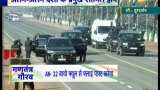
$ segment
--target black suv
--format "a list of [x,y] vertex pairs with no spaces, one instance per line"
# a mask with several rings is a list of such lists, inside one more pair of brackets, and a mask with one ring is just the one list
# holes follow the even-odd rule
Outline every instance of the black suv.
[[46,54],[44,58],[44,62],[49,63],[49,61],[57,62],[60,61],[66,61],[70,63],[76,63],[76,52],[72,44],[70,39],[63,37],[51,37],[53,38],[49,38],[48,41],[48,42],[45,48],[46,50]]
[[60,35],[63,37],[66,37],[70,39],[76,51],[76,55],[79,56],[82,54],[83,54],[83,53],[87,48],[86,42],[84,40],[83,41],[81,36],[82,34],[78,31],[67,31],[69,32],[64,32]]
[[90,27],[86,26],[76,26],[78,27],[74,27],[73,30],[76,31],[80,31],[82,33],[82,37],[83,37],[85,41],[86,39],[87,44],[89,44],[90,46],[91,42],[91,34]]
[[38,38],[36,41],[35,46],[36,46],[34,51],[36,55],[36,56],[40,56],[44,57],[45,53],[45,45],[47,44],[47,40],[49,39],[46,38]]
[[35,51],[36,46],[37,48],[37,42],[38,44],[37,40],[41,38],[46,39],[50,38],[48,37],[54,37],[52,35],[44,34],[38,34],[34,36],[32,42],[32,50]]
[[117,30],[113,29],[115,30],[110,30],[108,34],[108,37],[105,39],[106,43],[106,48],[107,50],[113,52],[114,50],[115,52],[118,44],[118,36],[119,30]]
[[117,54],[123,55],[125,53],[136,53],[137,57],[138,55],[140,56],[144,56],[145,50],[145,48],[143,36],[141,33],[134,31],[120,31],[119,35],[118,36],[118,43],[117,50]]

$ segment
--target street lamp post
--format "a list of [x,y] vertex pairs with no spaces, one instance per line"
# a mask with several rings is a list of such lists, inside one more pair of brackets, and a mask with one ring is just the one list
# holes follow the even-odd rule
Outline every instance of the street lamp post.
[[[147,38],[147,42],[149,38],[148,35],[148,28],[147,30],[148,22],[148,17],[147,19],[148,15],[146,13],[146,26]],[[145,6],[146,8],[148,4],[148,0],[146,0],[146,4]]]
[[108,18],[108,6],[106,7],[107,11],[107,15],[106,13],[107,16],[107,20]]

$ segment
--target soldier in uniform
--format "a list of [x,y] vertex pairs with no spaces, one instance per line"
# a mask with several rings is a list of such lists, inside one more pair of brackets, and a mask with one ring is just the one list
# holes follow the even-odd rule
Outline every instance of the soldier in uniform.
[[18,40],[15,40],[12,46],[11,45],[11,49],[15,50],[16,54],[16,57],[19,58],[21,54],[21,46],[23,45],[20,45]]
[[32,44],[32,42],[28,36],[27,39],[25,42],[25,48],[26,54],[26,58],[30,58],[31,54]]
[[83,46],[80,54],[80,58],[79,62],[81,63],[86,61],[86,54],[87,48],[87,44],[86,40],[82,39],[83,41]]
[[17,49],[17,53],[19,58],[22,52],[21,48],[23,44],[22,44],[20,40],[17,40],[18,51]]

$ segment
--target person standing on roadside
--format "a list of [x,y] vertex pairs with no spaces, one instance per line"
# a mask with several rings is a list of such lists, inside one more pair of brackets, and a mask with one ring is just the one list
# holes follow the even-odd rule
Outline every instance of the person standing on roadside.
[[26,54],[26,58],[30,58],[31,54],[32,44],[32,42],[28,36],[27,39],[25,42],[25,48]]
[[17,44],[18,48],[17,53],[19,58],[21,56],[22,52],[21,48],[23,44],[22,45],[21,40],[17,40]]
[[82,63],[83,61],[83,64],[86,60],[86,56],[87,48],[87,44],[86,40],[85,40],[82,38],[83,45],[81,49],[80,58],[79,62]]

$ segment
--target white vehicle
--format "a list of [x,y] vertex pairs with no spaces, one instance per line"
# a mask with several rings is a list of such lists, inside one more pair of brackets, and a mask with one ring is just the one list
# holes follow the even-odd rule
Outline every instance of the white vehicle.
[[20,19],[19,15],[13,14],[9,14],[8,19],[12,21],[20,21]]
[[96,19],[93,23],[91,29],[91,34],[92,46],[96,47],[94,48],[99,48],[99,46],[104,46],[105,48],[105,43],[106,43],[104,39],[106,39],[108,36],[109,31],[111,28],[112,25],[113,27],[117,25],[116,24],[115,20],[102,20]]

